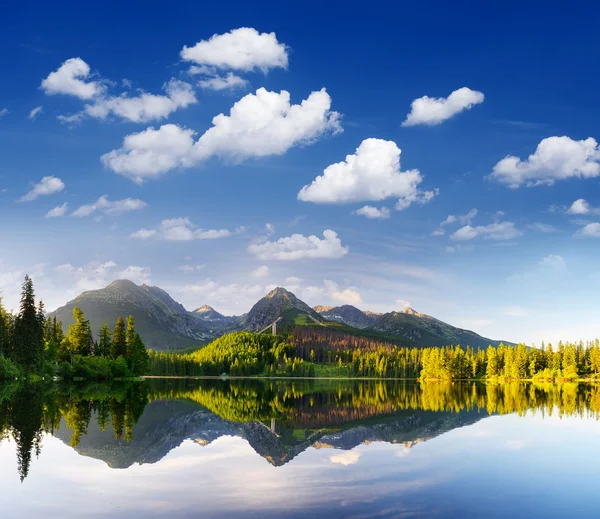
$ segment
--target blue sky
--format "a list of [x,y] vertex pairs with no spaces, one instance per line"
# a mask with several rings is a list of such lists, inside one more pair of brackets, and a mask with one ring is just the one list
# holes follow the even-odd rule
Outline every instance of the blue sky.
[[100,288],[119,276],[162,286],[190,309],[206,303],[225,313],[243,313],[273,286],[285,285],[310,304],[350,304],[375,311],[398,310],[406,305],[493,338],[531,341],[595,338],[600,269],[595,261],[600,233],[600,152],[597,145],[597,64],[600,52],[593,6],[561,8],[536,1],[496,7],[470,3],[430,6],[373,4],[359,11],[308,3],[301,8],[276,3],[211,5],[183,1],[174,6],[105,2],[102,8],[63,2],[60,6],[31,2],[6,9],[1,34],[3,78],[0,93],[0,290],[8,307],[16,306],[20,279],[28,271],[51,310],[86,289]]

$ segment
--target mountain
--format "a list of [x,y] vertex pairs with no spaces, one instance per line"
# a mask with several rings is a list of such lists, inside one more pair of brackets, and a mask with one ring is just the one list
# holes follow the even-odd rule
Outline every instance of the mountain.
[[351,305],[344,305],[337,307],[318,306],[314,308],[320,315],[329,320],[339,322],[361,329],[367,328],[374,324],[375,319],[366,314],[366,313]]
[[383,333],[388,336],[392,336],[406,338],[420,346],[440,346],[460,344],[464,346],[479,347],[486,347],[490,344],[497,345],[502,342],[508,345],[513,343],[505,341],[498,341],[483,337],[472,331],[458,328],[408,307],[401,311],[381,314],[366,311],[364,312],[351,305],[345,305],[337,307],[318,306],[314,308],[327,320],[339,322],[356,328]]
[[182,305],[175,301],[162,289],[145,285],[139,286],[129,280],[117,280],[104,289],[87,291],[49,315],[61,321],[65,328],[73,323],[72,312],[74,307],[79,307],[90,321],[95,336],[102,324],[106,323],[112,328],[118,317],[134,316],[137,330],[147,347],[158,350],[174,349],[195,346],[208,342],[219,334],[209,324],[189,314]]
[[210,306],[205,304],[191,312],[191,315],[205,322],[210,326],[217,329],[224,329],[241,318],[238,316],[226,316],[218,312]]
[[259,331],[266,327],[279,317],[283,323],[294,324],[320,324],[324,321],[322,317],[305,303],[299,299],[292,293],[283,288],[278,287],[265,296],[254,305],[247,315],[243,316],[236,325],[236,329],[242,329],[250,331]]
[[508,345],[513,344],[507,341],[499,341],[486,338],[472,331],[458,328],[425,314],[420,313],[408,307],[401,311],[387,313],[378,317],[369,329],[391,335],[405,337],[422,346],[436,346],[457,345],[486,348],[489,344],[496,346],[502,342]]

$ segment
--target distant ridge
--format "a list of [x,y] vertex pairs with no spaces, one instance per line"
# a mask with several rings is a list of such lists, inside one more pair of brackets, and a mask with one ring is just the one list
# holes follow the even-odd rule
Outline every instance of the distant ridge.
[[[63,322],[65,328],[72,323],[72,310],[76,305],[82,309],[91,323],[95,335],[103,323],[113,326],[119,316],[133,315],[136,321],[136,327],[148,347],[158,350],[177,349],[203,345],[228,332],[245,330],[255,332],[263,329],[279,318],[282,325],[289,327],[300,326],[340,326],[333,323],[345,324],[344,333],[379,334],[389,340],[397,338],[419,346],[435,346],[456,345],[478,347],[497,345],[500,341],[486,338],[472,331],[458,328],[408,307],[400,311],[382,314],[360,310],[352,305],[311,307],[285,288],[277,287],[255,304],[248,313],[241,316],[224,316],[207,303],[189,312],[160,287],[145,285],[139,286],[129,280],[117,280],[103,289],[87,291],[49,315]],[[502,341],[508,345],[513,343]]]

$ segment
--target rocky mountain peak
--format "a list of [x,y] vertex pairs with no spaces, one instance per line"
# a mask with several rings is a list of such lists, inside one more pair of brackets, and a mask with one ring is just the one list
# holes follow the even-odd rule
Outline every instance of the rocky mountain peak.
[[215,312],[214,308],[206,304],[203,305],[195,310],[194,309],[194,313],[202,313]]

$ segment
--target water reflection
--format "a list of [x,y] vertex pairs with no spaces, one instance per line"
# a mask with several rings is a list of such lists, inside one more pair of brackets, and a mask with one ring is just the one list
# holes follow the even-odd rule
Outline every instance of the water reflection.
[[[153,380],[145,382],[124,384],[67,386],[38,384],[0,386],[0,443],[13,439],[16,447],[16,466],[21,482],[28,476],[33,456],[40,456],[44,434],[55,436],[83,455],[102,460],[112,468],[126,468],[136,464],[155,463],[188,438],[204,446],[223,436],[233,436],[245,439],[253,450],[274,466],[282,466],[310,447],[348,450],[367,442],[400,443],[408,447],[453,429],[474,423],[492,414],[517,413],[520,417],[528,414],[591,417],[597,420],[600,410],[600,392],[597,386],[571,384],[549,385],[412,384],[404,382],[314,381],[204,380]],[[353,461],[340,453],[339,462],[343,464]]]

